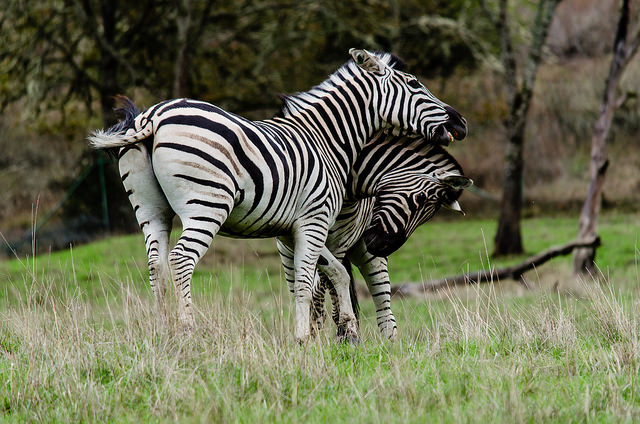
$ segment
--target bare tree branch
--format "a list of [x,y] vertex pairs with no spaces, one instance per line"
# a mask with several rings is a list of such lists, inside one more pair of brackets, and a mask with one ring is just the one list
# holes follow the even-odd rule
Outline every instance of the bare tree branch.
[[558,256],[570,254],[575,248],[586,247],[595,247],[600,245],[600,240],[598,236],[594,238],[585,240],[575,240],[559,246],[554,246],[528,258],[519,264],[503,268],[484,270],[429,281],[422,283],[408,283],[392,286],[391,291],[393,295],[406,296],[413,296],[428,292],[433,292],[444,288],[488,282],[493,282],[509,278],[519,280],[525,272],[533,269]]

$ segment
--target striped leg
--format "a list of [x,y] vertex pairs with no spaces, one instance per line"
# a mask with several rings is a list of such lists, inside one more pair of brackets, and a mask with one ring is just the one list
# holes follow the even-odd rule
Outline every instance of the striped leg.
[[318,263],[318,268],[334,286],[339,307],[338,324],[338,336],[356,343],[359,341],[357,322],[351,303],[349,290],[350,278],[349,274],[340,261],[324,246],[321,253],[321,259]]
[[[195,328],[190,286],[195,266],[208,250],[215,236],[228,217],[234,203],[233,182],[229,177],[221,176],[214,180],[205,173],[205,169],[199,168],[190,162],[175,162],[175,153],[172,149],[159,148],[161,135],[159,130],[156,134],[156,147],[153,158],[153,168],[157,179],[169,203],[181,220],[183,231],[178,241],[168,256],[169,268],[178,299],[179,319],[184,329],[190,331]],[[204,174],[195,177],[187,176],[195,168]]]
[[[326,315],[324,311],[324,290],[320,292],[322,284],[317,272],[314,277],[314,282],[312,288],[312,302],[310,323],[311,321],[310,335],[315,336],[322,327],[324,323]],[[294,259],[294,251],[292,245],[292,241],[281,237],[277,237],[277,247],[283,267],[287,284],[289,289],[292,294],[294,293],[295,274]],[[316,313],[320,310],[320,316]]]
[[171,228],[171,219],[167,220],[151,220],[148,225],[143,228],[146,241],[147,249],[150,284],[156,300],[156,304],[162,320],[165,321],[167,317],[165,295],[169,284],[170,274],[168,263],[168,257],[169,239]]
[[383,335],[389,339],[395,339],[397,332],[397,327],[395,319],[390,307],[391,300],[390,283],[387,266],[387,259],[371,255],[367,250],[363,241],[361,239],[349,252],[348,257],[359,269],[365,279],[376,308],[377,322],[379,328]]
[[295,274],[294,257],[294,250],[292,246],[293,242],[291,240],[281,237],[277,237],[276,240],[277,248],[281,261],[284,270],[285,278],[289,290],[293,295],[294,291]]
[[[314,284],[312,290],[312,301],[311,318],[313,327],[311,331],[318,331],[322,329],[326,320],[327,314],[325,306],[325,297],[326,291],[329,286],[327,284],[326,277],[320,273],[316,273]],[[334,320],[337,325],[338,322],[338,317],[336,313]],[[337,303],[337,296],[335,300]],[[332,284],[330,287],[333,288]]]
[[303,231],[299,231],[295,238],[294,260],[295,276],[294,287],[295,311],[295,337],[298,342],[305,342],[308,338],[310,334],[310,323],[311,293],[317,263],[319,255],[319,249],[313,246],[305,236]]
[[156,305],[162,321],[166,320],[166,308],[165,295],[169,277],[169,270],[167,260],[168,246],[172,220],[174,214],[163,193],[154,175],[150,157],[146,147],[142,143],[121,149],[119,153],[119,169],[123,184],[135,213],[138,222],[144,234],[148,263],[150,285],[156,300]]
[[225,210],[209,209],[207,215],[215,214],[220,218],[211,218],[202,215],[186,218],[181,217],[183,224],[183,232],[176,245],[169,254],[169,265],[178,300],[179,318],[185,330],[190,331],[196,327],[192,309],[192,303],[190,285],[195,266],[207,251],[220,227],[215,221],[225,222],[226,214]]
[[[294,229],[294,260],[295,272],[294,293],[296,308],[296,318],[295,337],[300,342],[304,342],[310,334],[310,314],[312,295],[312,289],[316,273],[316,267],[323,272],[335,283],[340,303],[340,323],[345,329],[345,336],[352,341],[358,341],[358,334],[356,322],[349,300],[349,278],[347,273],[341,265],[324,245],[326,241],[328,228],[321,224],[327,221],[327,215],[316,210],[308,223],[301,223]],[[340,267],[344,272],[340,273]]]
[[[322,304],[318,304],[316,307],[317,311],[313,311],[318,315],[321,314],[326,315],[326,310],[324,306],[324,297],[328,289],[331,300],[332,310],[332,319],[336,325],[339,325],[339,302],[337,293],[335,288],[332,282],[328,280],[327,276],[321,275],[322,289],[322,293],[318,292],[318,296],[323,295],[322,301],[323,300]],[[314,296],[316,295],[314,291]]]

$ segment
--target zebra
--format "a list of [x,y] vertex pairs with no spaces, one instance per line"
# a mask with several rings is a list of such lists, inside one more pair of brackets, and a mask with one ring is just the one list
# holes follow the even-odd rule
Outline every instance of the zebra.
[[[390,307],[390,285],[387,267],[387,256],[400,248],[418,226],[429,220],[442,207],[463,213],[458,201],[463,189],[468,187],[474,182],[465,176],[459,163],[441,146],[428,144],[419,137],[401,137],[381,132],[364,147],[352,170],[345,201],[333,227],[329,231],[326,246],[334,256],[332,263],[334,267],[343,267],[354,284],[350,273],[351,263],[355,264],[364,276],[376,307],[377,323],[382,334],[389,339],[395,338],[397,330],[396,322]],[[332,294],[334,319],[338,325],[336,296],[331,279],[321,272],[313,287],[312,331],[320,328],[325,318],[324,301],[326,289]],[[293,278],[291,273],[292,251],[278,241],[278,248],[285,271],[285,278]],[[357,309],[357,299],[352,291],[352,309]],[[335,275],[338,271],[334,270],[328,273]],[[339,334],[345,330],[339,326]]]
[[[195,266],[208,249],[217,234],[241,238],[263,238],[276,236],[293,251],[295,278],[289,288],[295,295],[295,339],[301,343],[309,337],[311,293],[318,257],[331,256],[324,245],[328,232],[341,208],[349,172],[365,142],[380,129],[390,126],[423,135],[428,143],[447,143],[454,138],[464,138],[466,128],[459,115],[449,113],[450,109],[413,76],[396,68],[401,62],[392,54],[350,49],[351,59],[322,83],[308,91],[286,97],[280,116],[262,121],[250,121],[206,102],[187,99],[174,99],[161,102],[140,113],[125,102],[125,120],[109,129],[95,131],[88,137],[92,147],[100,149],[118,149],[120,173],[145,239],[149,262],[150,281],[158,303],[162,304],[169,277],[173,280],[178,296],[179,319],[184,329],[191,332],[194,328],[190,283]],[[349,287],[335,279],[337,298],[340,306],[339,321],[350,339],[358,341],[358,332],[355,317],[348,301]],[[169,251],[168,238],[174,213],[179,216],[183,229],[177,244]]]

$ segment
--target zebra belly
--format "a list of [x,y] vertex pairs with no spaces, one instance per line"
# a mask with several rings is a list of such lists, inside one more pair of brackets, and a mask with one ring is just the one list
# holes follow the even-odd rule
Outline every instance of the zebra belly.
[[268,238],[280,236],[288,234],[291,232],[290,225],[274,223],[269,222],[257,229],[251,229],[244,227],[241,223],[229,222],[229,218],[223,225],[219,232],[220,235],[233,238]]
[[252,210],[246,204],[237,204],[233,209],[219,232],[222,236],[237,238],[270,238],[290,234],[294,219],[293,212],[294,208],[272,208],[268,210],[257,208]]

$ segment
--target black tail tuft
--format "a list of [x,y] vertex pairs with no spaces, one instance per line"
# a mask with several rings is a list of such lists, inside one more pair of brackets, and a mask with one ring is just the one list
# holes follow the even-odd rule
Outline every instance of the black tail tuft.
[[113,97],[117,106],[114,110],[116,113],[120,113],[124,114],[124,119],[119,122],[110,128],[109,128],[108,132],[119,132],[134,127],[134,121],[136,116],[140,114],[139,110],[135,103],[127,97],[122,95],[117,95]]
[[358,299],[355,285],[355,281],[352,270],[352,265],[349,259],[345,257],[342,262],[344,267],[348,273],[350,281],[349,284],[349,290],[351,303],[353,311],[355,315],[357,323],[359,327],[359,303]]
[[[135,119],[140,113],[139,109],[132,100],[125,96],[118,94],[113,97],[117,107],[113,110],[118,114],[123,114],[125,118],[120,121],[109,128],[105,133],[117,133],[134,127],[135,123]],[[110,148],[105,151],[114,158],[118,157],[119,148]]]

